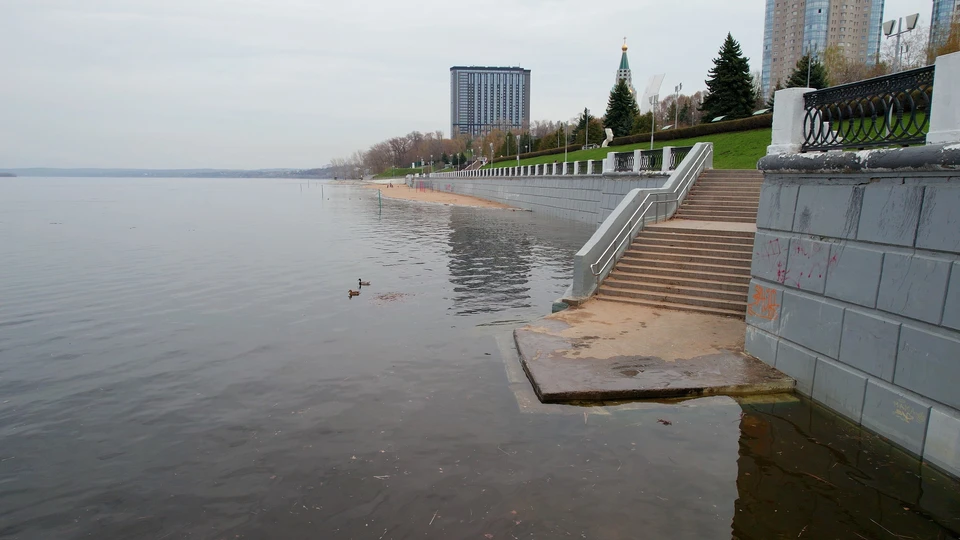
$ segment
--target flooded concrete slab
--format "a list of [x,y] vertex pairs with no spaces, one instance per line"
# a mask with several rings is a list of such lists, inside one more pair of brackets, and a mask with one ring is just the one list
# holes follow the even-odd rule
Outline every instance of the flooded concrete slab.
[[598,401],[716,395],[742,395],[790,392],[796,384],[794,380],[743,352],[744,321],[737,319],[627,305],[599,300],[593,300],[579,307],[551,315],[538,322],[516,330],[514,336],[522,365],[540,400],[544,402]]

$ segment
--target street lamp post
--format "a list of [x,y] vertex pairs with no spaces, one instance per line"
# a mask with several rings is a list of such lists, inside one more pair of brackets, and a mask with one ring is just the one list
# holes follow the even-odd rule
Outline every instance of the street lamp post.
[[653,150],[654,146],[654,136],[655,124],[656,110],[659,96],[656,94],[650,97],[651,111],[651,130],[650,145],[650,149]]
[[679,128],[679,94],[682,89],[682,83],[679,83],[675,88],[675,122],[673,130]]
[[585,142],[584,147],[589,146],[589,113],[588,108],[585,108],[584,116],[585,120]]
[[565,121],[563,126],[564,130],[564,162],[567,162],[567,149],[568,145],[567,132],[567,124]]
[[[899,72],[901,65],[901,36],[915,29],[918,21],[919,14],[913,14],[906,17],[906,29],[903,28],[904,18],[900,17],[897,21],[892,20],[884,22],[882,28],[884,33],[887,38],[896,37],[896,52],[894,68],[894,73]],[[893,31],[895,24],[897,27],[897,31],[895,34]]]
[[493,149],[493,143],[491,142],[489,143],[490,153],[490,159],[489,163],[493,164],[493,156],[494,158]]

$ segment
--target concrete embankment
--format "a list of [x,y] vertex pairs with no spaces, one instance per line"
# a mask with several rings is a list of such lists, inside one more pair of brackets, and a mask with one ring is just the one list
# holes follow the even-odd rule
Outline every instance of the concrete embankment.
[[922,147],[835,154],[770,155],[759,162],[765,174],[757,224],[747,316],[746,351],[797,379],[797,390],[892,441],[934,465],[960,476],[960,394],[955,386],[960,377],[960,184],[960,146],[929,145]]
[[415,178],[407,182],[426,189],[471,196],[546,215],[598,225],[613,211],[627,193],[633,189],[650,189],[662,187],[668,178],[667,174],[653,174],[641,176],[637,174],[619,175],[614,174],[601,176],[563,176],[432,178]]
[[791,392],[795,381],[743,352],[744,323],[741,319],[627,305],[601,300],[591,300],[581,306],[551,315],[514,333],[522,364],[539,398],[544,402],[621,400],[630,399],[671,398],[720,394],[734,395]]

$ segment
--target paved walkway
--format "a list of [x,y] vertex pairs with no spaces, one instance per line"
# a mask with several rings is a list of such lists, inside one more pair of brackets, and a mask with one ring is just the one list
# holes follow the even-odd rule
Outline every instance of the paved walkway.
[[523,367],[541,401],[547,402],[666,398],[721,394],[736,395],[791,392],[795,384],[794,380],[742,352],[745,329],[744,321],[739,319],[629,305],[600,300],[591,300],[582,306],[554,314],[513,332]]

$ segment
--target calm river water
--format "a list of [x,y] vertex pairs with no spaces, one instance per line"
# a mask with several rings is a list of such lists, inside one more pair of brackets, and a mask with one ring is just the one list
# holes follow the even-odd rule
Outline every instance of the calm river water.
[[[538,404],[518,369],[510,331],[545,314],[570,281],[572,256],[593,229],[524,212],[439,206],[384,200],[381,211],[374,192],[352,187],[265,180],[53,179],[0,179],[0,538],[31,539],[394,539],[899,538],[956,538],[960,529],[959,485],[807,401],[786,396],[739,403],[729,398],[585,407]],[[346,297],[359,278],[373,282],[356,299]]]

